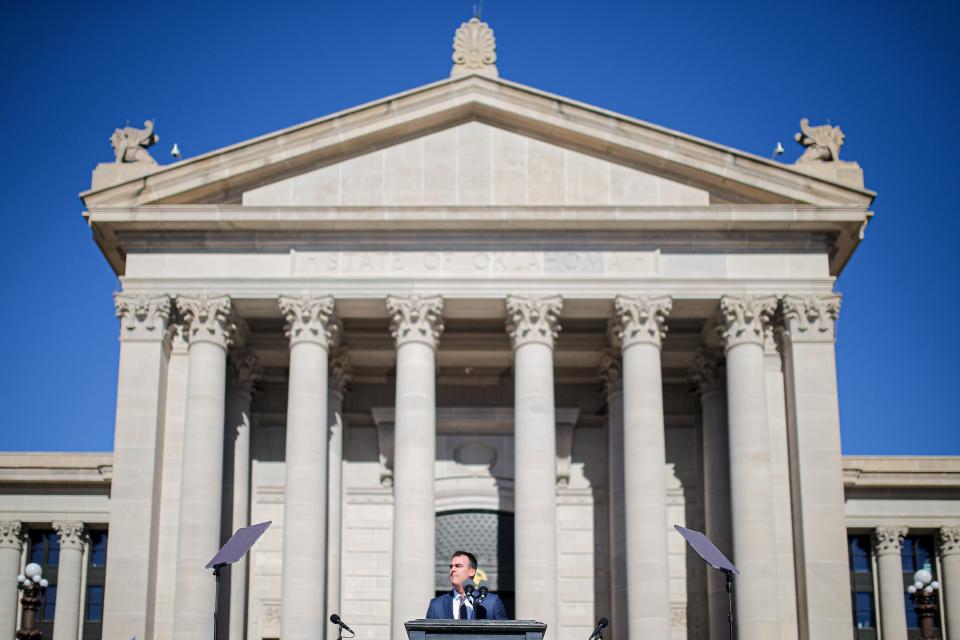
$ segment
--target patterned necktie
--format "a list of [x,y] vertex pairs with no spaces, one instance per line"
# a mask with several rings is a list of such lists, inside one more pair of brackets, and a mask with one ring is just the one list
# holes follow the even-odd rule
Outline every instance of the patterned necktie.
[[468,620],[468,609],[465,603],[465,596],[460,596],[459,619],[462,620]]

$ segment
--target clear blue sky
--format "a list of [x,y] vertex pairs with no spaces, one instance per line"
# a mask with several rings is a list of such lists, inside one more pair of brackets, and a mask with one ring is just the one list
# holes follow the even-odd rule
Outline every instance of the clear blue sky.
[[[868,187],[879,192],[866,239],[837,284],[844,297],[838,351],[844,453],[853,454],[960,454],[957,412],[960,304],[958,298],[956,151],[960,130],[960,50],[956,38],[960,3],[764,2],[725,3],[486,0],[482,15],[496,30],[500,73],[507,78],[767,157],[781,140],[791,162],[800,152],[791,139],[800,117],[841,125],[848,138],[842,156],[861,163]],[[162,141],[153,154],[163,163],[174,140],[188,157],[448,76],[452,33],[472,12],[471,0],[394,2],[133,2],[5,3],[0,12],[0,134],[3,172],[0,187],[5,238],[1,331],[3,338],[1,450],[111,450],[118,347],[111,293],[119,286],[84,225],[77,193],[86,188],[95,163],[112,160],[108,137],[115,127],[155,117]]]

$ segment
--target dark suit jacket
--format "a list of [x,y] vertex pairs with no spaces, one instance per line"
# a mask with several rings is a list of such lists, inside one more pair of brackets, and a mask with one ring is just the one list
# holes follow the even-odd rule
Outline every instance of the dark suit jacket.
[[[508,620],[504,604],[497,595],[489,592],[483,602],[474,605],[474,619]],[[426,619],[453,619],[453,590],[451,592],[434,598],[430,601],[426,615]]]

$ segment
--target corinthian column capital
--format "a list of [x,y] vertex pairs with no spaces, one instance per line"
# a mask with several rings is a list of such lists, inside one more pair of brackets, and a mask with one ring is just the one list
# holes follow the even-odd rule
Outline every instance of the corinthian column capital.
[[162,341],[166,336],[166,332],[171,310],[171,301],[169,295],[151,296],[143,294],[127,294],[118,292],[114,294],[116,316],[121,320],[120,340],[153,340]]
[[601,358],[601,363],[599,371],[606,397],[608,398],[622,391],[622,371],[620,358],[609,350],[604,352]]
[[339,324],[334,315],[335,305],[333,296],[325,296],[313,297],[305,295],[300,297],[280,296],[278,302],[280,309],[286,320],[286,335],[290,340],[291,346],[301,342],[312,342],[328,349],[334,344],[339,333]]
[[333,348],[330,358],[330,364],[329,385],[330,389],[339,393],[344,392],[352,377],[352,369],[351,360],[348,348],[341,346]]
[[689,374],[697,392],[702,396],[706,394],[723,388],[724,378],[723,354],[721,349],[701,347],[695,356],[693,365],[690,370]]
[[88,539],[86,526],[83,522],[75,521],[60,521],[51,523],[58,536],[61,549],[67,549],[82,550],[84,545]]
[[873,532],[873,539],[875,550],[877,555],[892,554],[900,555],[902,541],[908,531],[908,527],[896,526],[882,526],[876,528]]
[[21,521],[0,521],[0,548],[11,548],[17,550],[18,552],[22,550],[24,542],[24,534]]
[[251,350],[245,350],[238,354],[233,354],[229,361],[229,373],[228,384],[229,388],[250,396],[262,379],[263,369],[259,357]]
[[182,296],[177,298],[177,306],[183,317],[190,343],[207,342],[215,344],[225,349],[231,345],[236,328],[230,296],[209,296],[205,294],[198,296]]
[[783,300],[783,312],[786,328],[786,332],[792,342],[803,341],[832,342],[835,338],[835,326],[840,310],[841,296],[837,295],[808,297],[785,296]]
[[391,296],[386,297],[386,306],[391,319],[391,335],[395,338],[397,348],[409,342],[418,342],[436,348],[444,328],[442,316],[443,308],[443,299],[439,296],[422,297],[415,295],[407,297]]
[[653,297],[639,296],[617,296],[614,301],[617,324],[616,332],[624,351],[635,344],[649,344],[660,348],[667,331],[666,319],[672,309],[672,299],[668,296]]
[[561,296],[532,297],[524,296],[508,295],[505,300],[507,312],[506,328],[512,342],[514,350],[528,343],[540,343],[552,348],[560,330],[559,318],[564,303]]
[[960,554],[960,526],[945,526],[940,529],[938,533],[938,539],[940,550],[942,555],[949,555]]
[[723,296],[720,301],[718,316],[718,332],[723,339],[727,350],[735,346],[746,343],[755,344],[763,347],[765,343],[765,328],[776,308],[777,302],[774,296],[755,297],[748,295],[743,297]]

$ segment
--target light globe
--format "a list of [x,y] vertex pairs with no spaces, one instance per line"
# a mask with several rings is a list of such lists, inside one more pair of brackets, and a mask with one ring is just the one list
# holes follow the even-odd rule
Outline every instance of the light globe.
[[33,578],[42,574],[42,569],[40,565],[35,563],[30,563],[26,565],[24,572],[27,578],[33,579]]

